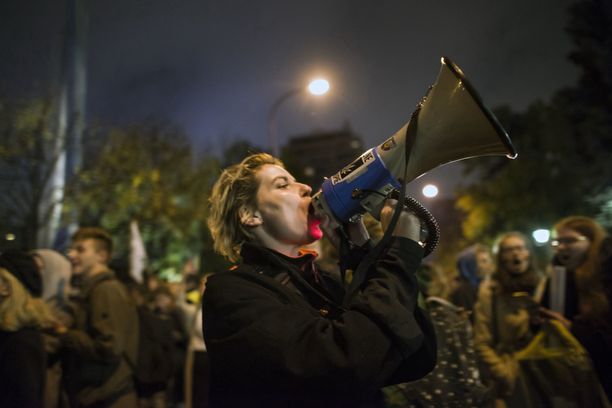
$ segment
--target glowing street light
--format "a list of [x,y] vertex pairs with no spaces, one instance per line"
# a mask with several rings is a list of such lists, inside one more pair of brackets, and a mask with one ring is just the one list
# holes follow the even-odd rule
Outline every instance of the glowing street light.
[[438,187],[432,184],[427,184],[427,185],[423,187],[422,192],[424,196],[428,198],[432,198],[437,196],[439,192]]
[[328,92],[330,88],[329,82],[327,80],[320,78],[319,78],[310,82],[308,86],[308,90],[311,94],[319,96],[324,94]]
[[550,231],[546,229],[537,229],[532,232],[532,236],[536,242],[536,243],[541,244],[543,244],[549,241],[550,237]]
[[313,95],[318,96],[326,94],[330,90],[330,85],[328,81],[322,78],[317,78],[309,83],[307,87],[292,89],[280,95],[271,106],[268,116],[268,135],[269,143],[273,155],[277,157],[279,153],[277,133],[277,113],[281,105],[286,101],[292,97],[307,91]]

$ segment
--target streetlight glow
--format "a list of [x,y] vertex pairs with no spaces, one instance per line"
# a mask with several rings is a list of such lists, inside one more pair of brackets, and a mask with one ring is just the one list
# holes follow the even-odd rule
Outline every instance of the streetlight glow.
[[273,155],[278,157],[279,153],[278,145],[276,115],[279,109],[282,104],[291,98],[304,93],[307,91],[312,94],[317,96],[322,95],[328,92],[330,88],[329,82],[321,77],[310,82],[308,86],[291,89],[283,93],[275,100],[270,109],[268,115],[268,139]]
[[532,232],[532,235],[535,241],[539,244],[542,244],[547,243],[550,237],[550,231],[545,229],[537,229]]
[[316,95],[322,95],[328,92],[330,88],[329,82],[327,80],[320,78],[319,78],[310,82],[308,86],[308,90],[311,94]]
[[438,186],[436,186],[432,184],[427,184],[429,185],[424,186],[422,190],[423,195],[428,198],[432,198],[437,196],[439,191],[437,187]]

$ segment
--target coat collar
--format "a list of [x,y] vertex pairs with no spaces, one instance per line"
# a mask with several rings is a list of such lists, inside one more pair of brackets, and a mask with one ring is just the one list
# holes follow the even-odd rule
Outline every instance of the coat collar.
[[241,249],[241,255],[243,262],[247,264],[258,265],[264,267],[263,273],[269,276],[274,277],[280,273],[286,271],[288,265],[294,266],[296,270],[300,270],[298,265],[314,261],[317,255],[315,251],[305,249],[300,251],[300,256],[296,258],[289,257],[263,246],[255,243],[248,242],[244,244]]
[[[315,251],[306,250],[301,252],[301,255],[297,258],[288,257],[270,249],[254,243],[246,243],[242,245],[241,254],[244,263],[254,266],[258,272],[274,279],[281,279],[285,276],[289,276],[294,285],[303,296],[312,299],[317,298],[330,305],[340,302],[344,294],[343,289],[334,290],[332,294],[328,292],[329,286],[325,290],[321,287],[316,288],[305,279],[302,268],[299,267],[301,261],[303,265],[310,263],[315,270],[314,261],[317,255]],[[324,279],[329,285],[333,281],[337,287],[341,287],[341,283],[338,282],[328,274],[323,274],[328,277]],[[340,298],[340,300],[331,300],[336,297]]]

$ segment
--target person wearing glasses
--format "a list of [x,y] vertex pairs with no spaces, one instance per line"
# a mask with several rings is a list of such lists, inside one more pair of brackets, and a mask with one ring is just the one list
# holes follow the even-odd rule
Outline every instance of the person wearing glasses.
[[543,310],[546,314],[562,322],[586,349],[590,356],[596,373],[608,399],[612,401],[612,354],[608,352],[612,347],[612,312],[610,307],[609,280],[612,246],[604,228],[593,219],[582,216],[570,216],[559,221],[554,228],[554,239],[550,242],[554,250],[553,265],[549,274],[547,289],[544,295],[543,304],[553,310]]
[[607,234],[603,227],[591,218],[583,216],[570,216],[561,220],[554,226],[552,244],[554,254],[546,288],[543,298],[543,306],[548,307],[558,313],[571,322],[579,314],[586,316],[602,315],[609,306],[603,290],[601,281],[598,271],[598,258],[601,244]]
[[531,243],[526,236],[518,232],[509,232],[502,235],[495,246],[496,262],[496,271],[490,280],[485,281],[480,285],[477,302],[474,308],[475,319],[474,324],[474,341],[475,349],[483,364],[485,378],[490,386],[495,407],[525,407],[525,401],[540,401],[528,378],[520,375],[519,364],[516,353],[527,345],[534,337],[538,329],[535,323],[539,316],[538,306],[533,297],[542,276],[534,266]]

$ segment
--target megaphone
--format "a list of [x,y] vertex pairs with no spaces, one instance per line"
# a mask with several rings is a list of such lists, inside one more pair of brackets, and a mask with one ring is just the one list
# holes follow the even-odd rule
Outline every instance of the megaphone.
[[338,227],[343,223],[354,221],[355,217],[368,212],[375,216],[379,213],[385,199],[400,188],[402,183],[408,183],[441,165],[473,157],[495,155],[504,155],[513,160],[517,154],[506,132],[490,110],[486,108],[478,94],[466,78],[461,69],[446,57],[442,57],[440,70],[437,78],[408,121],[400,130],[379,145],[368,150],[334,175],[325,179],[319,192],[313,196],[312,204],[316,215],[322,213],[330,215],[332,229]]

